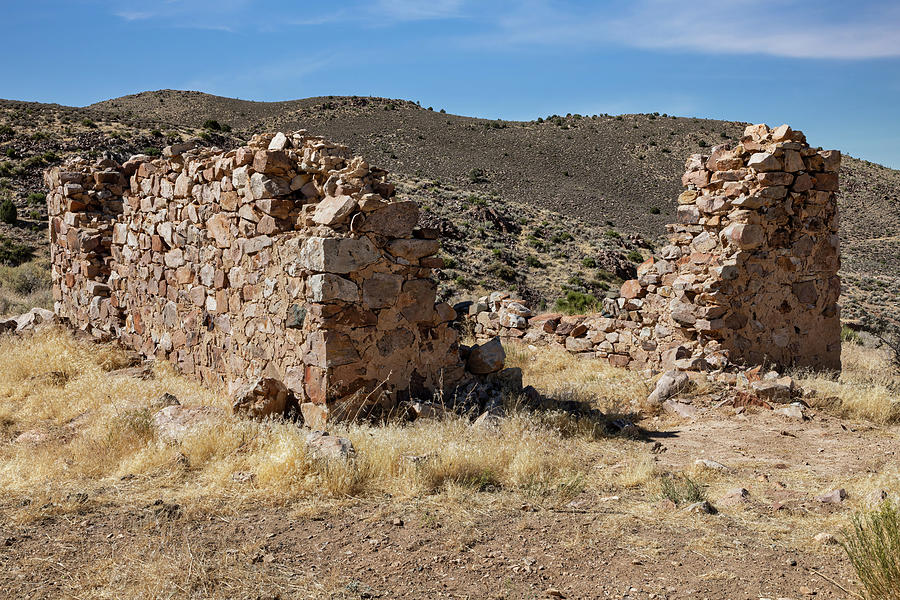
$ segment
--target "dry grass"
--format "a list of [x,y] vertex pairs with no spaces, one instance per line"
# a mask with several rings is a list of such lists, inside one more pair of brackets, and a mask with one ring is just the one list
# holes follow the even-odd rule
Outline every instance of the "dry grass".
[[[623,539],[641,558],[660,552],[644,531],[692,532],[691,548],[702,554],[709,546],[728,547],[738,526],[743,533],[808,552],[814,535],[823,531],[838,533],[847,525],[847,512],[772,511],[767,508],[778,499],[770,483],[756,481],[757,472],[771,470],[771,463],[744,461],[727,473],[694,467],[692,455],[666,467],[645,443],[601,433],[598,424],[559,413],[514,412],[498,430],[474,427],[461,418],[380,425],[356,424],[339,427],[333,433],[351,438],[358,455],[347,463],[314,461],[305,450],[305,432],[292,423],[245,421],[229,415],[226,395],[176,374],[167,364],[157,365],[152,379],[142,380],[109,372],[129,363],[126,354],[113,346],[78,342],[66,331],[53,330],[30,337],[6,337],[0,344],[0,484],[10,501],[0,503],[6,522],[23,525],[54,516],[71,519],[86,507],[79,495],[85,491],[92,511],[110,510],[102,507],[145,506],[160,498],[176,504],[191,519],[230,515],[256,507],[278,507],[298,515],[327,514],[338,505],[367,501],[387,513],[403,505],[464,522],[473,511],[514,510],[524,503],[541,509],[535,515],[560,514],[575,499],[575,507],[607,507],[603,528],[621,528]],[[277,584],[227,554],[191,545],[190,537],[174,523],[141,533],[145,544],[72,574],[81,590],[89,590],[97,597],[164,597],[174,588],[176,596],[228,597],[231,589],[267,589]],[[525,383],[554,398],[580,401],[608,413],[640,416],[649,387],[640,374],[578,359],[559,349],[508,347],[510,366],[521,366]],[[896,402],[871,355],[845,353],[847,368],[839,380],[807,375],[800,384],[841,397],[841,412],[890,423],[882,406]],[[817,473],[799,464],[777,472],[778,481],[808,498],[839,486],[848,490],[847,509],[864,510],[868,493],[877,488],[900,494],[897,464],[840,476]],[[184,405],[222,407],[223,418],[173,444],[162,443],[151,424],[152,402],[165,392],[174,393]],[[685,476],[696,483],[696,490],[681,494],[685,504],[694,491],[707,495],[713,503],[731,488],[746,486],[751,490],[751,504],[722,508],[718,521],[659,509],[656,500]],[[305,589],[340,589],[346,581],[290,580]],[[579,530],[570,542],[580,547],[597,543],[589,530]],[[43,431],[36,443],[15,442],[20,433]],[[446,540],[463,548],[468,542],[461,537]],[[240,546],[241,555],[252,555],[257,549]],[[813,552],[839,553],[833,545]],[[253,474],[247,482],[235,474]],[[237,543],[256,543],[248,536]]]
[[534,350],[520,344],[509,344],[505,346],[507,354],[507,366],[523,368],[524,384],[533,386],[542,393],[559,400],[570,400],[588,403],[593,407],[612,415],[637,415],[649,410],[644,401],[651,390],[647,379],[638,372],[610,366],[602,361],[579,358],[561,348],[551,347],[540,347]]
[[[145,380],[108,373],[127,364],[126,355],[112,346],[97,346],[75,341],[67,332],[56,330],[25,338],[8,338],[0,346],[0,441],[0,487],[22,494],[49,494],[94,487],[127,478],[139,477],[150,494],[160,487],[171,489],[172,497],[189,506],[220,494],[242,500],[278,501],[323,496],[340,497],[389,493],[398,498],[441,493],[450,488],[513,490],[542,497],[570,496],[573,484],[585,477],[582,456],[596,432],[558,414],[516,413],[504,421],[499,431],[473,427],[463,418],[384,425],[351,424],[336,429],[333,433],[349,437],[357,450],[357,459],[345,463],[316,461],[306,454],[304,431],[292,423],[247,421],[228,415],[213,424],[198,429],[177,444],[166,444],[158,440],[151,422],[153,401],[166,391],[175,394],[183,405],[229,406],[223,395],[177,375],[165,364],[157,365],[154,379]],[[13,442],[22,432],[34,432],[40,443]],[[252,484],[233,482],[234,473],[252,473]]]
[[890,357],[885,351],[868,348],[852,343],[844,343],[842,347],[842,370],[839,374],[805,373],[797,373],[801,387],[817,390],[816,397],[811,400],[811,405],[831,410],[845,418],[868,420],[880,424],[900,423],[900,379],[894,373],[890,363]]

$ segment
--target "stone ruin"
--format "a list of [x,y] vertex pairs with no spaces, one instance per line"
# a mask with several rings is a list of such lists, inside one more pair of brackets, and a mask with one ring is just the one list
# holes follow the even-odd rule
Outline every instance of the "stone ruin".
[[[716,146],[708,156],[696,154],[688,160],[677,212],[679,223],[668,226],[670,244],[638,268],[638,278],[623,283],[618,297],[606,299],[597,315],[534,314],[521,302],[502,292],[455,308],[437,301],[432,269],[442,267],[436,231],[417,228],[419,213],[414,202],[396,201],[385,171],[373,168],[347,148],[301,132],[257,135],[246,146],[226,152],[183,144],[166,148],[162,157],[136,156],[123,163],[74,159],[47,172],[53,290],[56,315],[98,339],[116,339],[146,357],[171,360],[183,373],[226,387],[236,396],[235,409],[257,417],[279,413],[296,400],[309,427],[322,430],[330,419],[389,413],[407,401],[440,395],[450,407],[490,411],[500,403],[500,389],[521,388],[521,370],[504,368],[501,339],[561,346],[576,354],[601,358],[614,365],[705,371],[743,364],[840,368],[839,265],[836,198],[840,153],[811,149],[798,130],[748,126],[739,144]],[[457,312],[478,337],[492,340],[470,349],[457,343]]]
[[227,152],[196,148],[190,143],[166,148],[162,157],[136,156],[121,165],[109,158],[92,163],[78,158],[47,172],[53,290],[56,315],[100,339],[116,339],[144,356],[170,360],[183,372],[211,384],[224,384],[238,397],[235,407],[258,417],[282,412],[291,395],[300,405],[305,422],[314,429],[323,429],[326,420],[390,411],[404,400],[473,387],[471,374],[484,377],[504,366],[499,342],[470,351],[467,374],[453,324],[456,314],[447,303],[438,303],[431,269],[442,266],[436,232],[417,228],[419,212],[414,202],[392,201],[393,189],[384,172],[351,155],[349,148],[301,133],[256,135],[247,146]]
[[498,293],[455,307],[466,314],[469,328],[480,338],[498,336],[531,344],[554,344],[581,355],[597,356],[616,366],[647,366],[666,369],[699,370],[721,369],[733,364],[840,369],[839,246],[836,194],[841,156],[838,151],[812,149],[802,133],[784,125],[773,130],[763,125],[748,126],[739,144],[714,146],[709,155],[693,154],[688,160],[682,182],[687,189],[678,197],[677,224],[668,225],[669,244],[638,268],[638,278],[624,282],[617,298],[606,298],[600,315],[533,314],[525,304],[506,293]]

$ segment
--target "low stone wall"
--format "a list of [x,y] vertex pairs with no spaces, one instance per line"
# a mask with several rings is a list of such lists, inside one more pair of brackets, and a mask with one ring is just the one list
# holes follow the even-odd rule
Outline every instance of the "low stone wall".
[[803,134],[784,125],[773,130],[763,125],[748,126],[739,144],[715,146],[709,155],[694,154],[687,162],[683,183],[687,189],[678,197],[678,223],[668,226],[670,244],[638,268],[638,278],[624,282],[617,297],[606,299],[600,315],[565,316],[558,314],[533,315],[521,301],[502,293],[491,294],[470,305],[458,305],[475,336],[517,339],[529,344],[556,343],[575,353],[590,353],[617,366],[644,365],[690,369],[722,368],[730,363],[840,369],[839,256],[836,196],[841,153],[810,148]]
[[416,228],[420,211],[414,203],[390,201],[393,191],[384,171],[373,168],[345,147],[299,132],[256,135],[247,146],[228,152],[196,149],[189,144],[167,148],[161,158],[138,156],[126,162],[73,160],[48,172],[52,272],[55,313],[99,338],[115,338],[146,356],[171,360],[184,372],[235,390],[249,383],[271,397],[281,385],[302,403],[305,418],[317,428],[328,418],[391,409],[401,400],[451,389],[466,377],[452,323],[457,314],[446,303],[436,303],[432,269],[441,266],[435,232]]

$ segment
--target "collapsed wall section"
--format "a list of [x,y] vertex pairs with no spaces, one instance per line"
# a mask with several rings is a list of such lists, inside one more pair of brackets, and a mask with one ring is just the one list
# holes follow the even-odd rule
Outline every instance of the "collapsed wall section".
[[448,305],[435,302],[436,287],[432,279],[439,243],[434,232],[417,229],[418,209],[414,203],[390,201],[393,191],[384,171],[372,168],[345,147],[301,133],[256,135],[247,146],[225,153],[184,146],[167,148],[162,158],[136,157],[123,164],[74,161],[48,172],[55,312],[98,337],[114,337],[146,356],[170,359],[184,372],[232,389],[259,378],[274,379],[298,397],[309,421],[391,408],[399,399],[449,388],[464,376],[452,323],[456,315]]
[[803,134],[784,125],[773,130],[763,125],[748,126],[739,144],[717,145],[709,155],[692,155],[682,182],[687,189],[678,197],[678,223],[668,226],[669,245],[638,268],[638,278],[622,284],[618,297],[605,299],[601,315],[532,314],[522,302],[502,292],[456,308],[466,311],[470,327],[479,338],[496,335],[533,344],[558,344],[575,353],[594,355],[618,366],[645,365],[694,369],[723,368],[731,363],[840,369],[839,246],[836,194],[841,153],[810,148]]

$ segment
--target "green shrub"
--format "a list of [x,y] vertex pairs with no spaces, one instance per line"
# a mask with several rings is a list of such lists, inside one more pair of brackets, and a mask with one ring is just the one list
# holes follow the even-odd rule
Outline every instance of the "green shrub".
[[39,204],[43,204],[46,200],[46,194],[39,192],[31,192],[26,197],[29,204],[35,205]]
[[487,269],[489,273],[505,281],[511,281],[515,279],[516,275],[516,270],[506,264],[497,261],[490,264]]
[[88,118],[84,118],[83,120],[82,118],[81,124],[86,127],[92,128],[96,128],[97,127],[96,123],[92,120]]
[[568,314],[583,314],[598,311],[598,301],[595,296],[572,290],[566,292],[565,296],[556,300],[556,311]]
[[208,119],[202,125],[203,129],[214,131],[221,131],[222,128],[220,123],[214,119]]
[[650,210],[650,214],[655,215],[657,215],[661,213],[661,209],[658,207],[652,207]]
[[586,268],[595,268],[597,265],[596,260],[592,257],[585,257],[582,261],[582,265]]
[[13,128],[9,126],[4,124],[5,125],[0,125],[0,135],[14,135],[15,132]]
[[140,152],[144,154],[153,157],[159,156],[161,153],[160,149],[155,147],[144,147]]
[[33,260],[17,266],[0,266],[0,288],[6,289],[23,296],[42,290],[50,289],[51,279],[49,265],[46,261]]
[[9,224],[15,224],[17,221],[17,210],[15,205],[10,198],[5,198],[0,205],[0,221]]
[[847,533],[842,544],[870,600],[895,600],[900,597],[900,507],[891,502],[885,502],[879,509],[868,514],[858,514],[852,518],[853,531]]
[[626,255],[626,257],[629,261],[637,263],[642,263],[644,260],[643,255],[639,251],[635,250],[630,250]]
[[468,176],[470,183],[477,183],[486,182],[485,175],[485,171],[480,168],[474,168],[469,171]]
[[661,488],[661,496],[666,499],[670,500],[677,505],[701,502],[706,500],[706,495],[702,487],[686,475],[679,477],[663,477],[660,482]]
[[862,343],[861,339],[858,332],[845,325],[841,329],[840,337],[842,342],[847,342],[859,345]]
[[545,266],[537,257],[533,256],[528,256],[525,260],[526,266],[534,268],[545,268]]
[[32,247],[12,241],[5,237],[0,236],[0,264],[11,266],[17,266],[31,259],[35,253]]
[[621,238],[621,234],[615,230],[613,229],[609,229],[604,232],[604,234],[607,238],[614,239],[619,239]]

